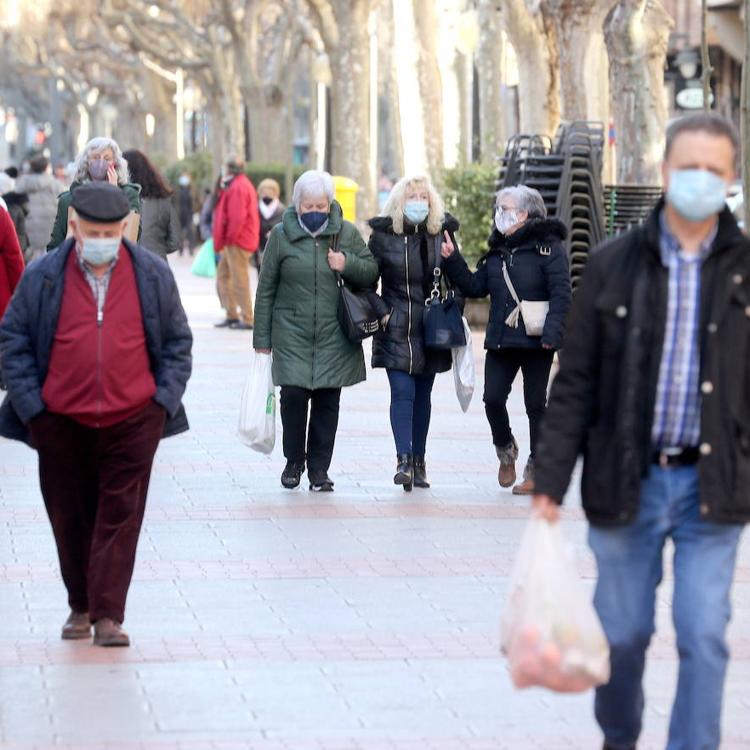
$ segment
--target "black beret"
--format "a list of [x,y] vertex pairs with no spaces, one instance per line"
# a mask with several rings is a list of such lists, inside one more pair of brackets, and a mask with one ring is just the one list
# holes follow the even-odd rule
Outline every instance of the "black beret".
[[122,188],[105,182],[89,182],[76,187],[72,192],[71,205],[80,216],[86,220],[98,223],[112,223],[124,219],[130,212],[130,206],[129,201]]

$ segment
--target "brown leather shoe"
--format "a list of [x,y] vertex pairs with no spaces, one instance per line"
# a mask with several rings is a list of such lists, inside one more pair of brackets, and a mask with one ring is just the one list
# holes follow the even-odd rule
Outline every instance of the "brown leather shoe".
[[62,628],[61,634],[61,638],[65,640],[72,640],[87,639],[91,637],[91,624],[88,612],[76,612],[72,610]]
[[130,645],[129,635],[122,629],[121,624],[110,618],[103,618],[94,623],[94,645],[105,647],[126,647]]
[[518,457],[518,446],[515,439],[506,446],[502,447],[496,446],[496,451],[500,464],[498,474],[498,481],[501,487],[507,488],[512,486],[516,480],[516,472],[515,463]]
[[523,482],[513,488],[513,495],[533,495],[535,491],[534,470],[533,461],[530,457],[523,472]]

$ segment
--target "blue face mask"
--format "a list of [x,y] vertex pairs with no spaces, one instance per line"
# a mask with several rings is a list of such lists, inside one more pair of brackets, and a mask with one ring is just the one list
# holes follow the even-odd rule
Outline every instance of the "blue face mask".
[[701,222],[720,212],[725,204],[728,186],[722,178],[706,170],[698,169],[671,170],[669,184],[666,194],[666,201],[686,220],[692,222]]
[[405,202],[404,209],[404,215],[407,220],[415,226],[420,224],[427,218],[429,211],[429,206],[427,201],[417,200],[409,200]]
[[329,212],[310,211],[299,215],[300,223],[311,233],[316,233],[326,224],[329,218]]
[[102,266],[112,262],[117,257],[121,240],[118,236],[114,238],[83,238],[82,243],[81,256],[83,260],[93,266]]

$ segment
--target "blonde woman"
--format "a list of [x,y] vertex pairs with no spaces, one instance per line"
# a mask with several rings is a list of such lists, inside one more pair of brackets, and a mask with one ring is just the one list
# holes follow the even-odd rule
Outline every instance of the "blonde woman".
[[381,317],[381,329],[374,338],[372,366],[386,368],[391,390],[390,419],[396,445],[397,467],[393,482],[410,492],[413,486],[428,488],[425,461],[426,445],[431,413],[431,392],[436,374],[451,369],[451,351],[428,350],[424,345],[422,319],[426,299],[430,296],[435,266],[440,264],[441,241],[446,231],[455,245],[455,233],[459,227],[458,220],[444,212],[443,202],[427,176],[417,175],[403,178],[393,187],[381,215],[370,220],[372,231],[368,246],[378,264],[381,286],[380,296],[373,293],[372,300]]

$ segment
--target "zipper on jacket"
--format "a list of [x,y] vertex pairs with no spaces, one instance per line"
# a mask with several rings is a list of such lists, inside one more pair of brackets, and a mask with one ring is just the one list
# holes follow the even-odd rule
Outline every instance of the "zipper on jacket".
[[97,309],[97,384],[98,390],[97,413],[97,428],[99,425],[101,416],[103,397],[102,370],[103,366],[102,358],[102,338],[103,316],[103,310]]
[[405,234],[404,239],[404,247],[405,269],[406,280],[407,300],[408,317],[407,340],[409,351],[409,368],[408,372],[411,376],[413,368],[413,352],[411,339],[412,329],[412,312],[410,290],[408,255],[408,238]]
[[313,326],[312,349],[311,388],[315,389],[315,371],[316,349],[317,325],[317,278],[318,258],[319,242],[316,238],[315,242],[314,263],[314,285],[313,308]]

